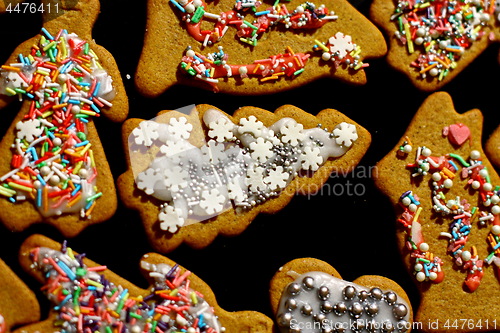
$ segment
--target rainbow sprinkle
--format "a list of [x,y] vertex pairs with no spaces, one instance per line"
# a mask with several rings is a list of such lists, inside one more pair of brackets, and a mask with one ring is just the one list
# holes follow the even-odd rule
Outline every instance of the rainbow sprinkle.
[[38,44],[32,46],[30,54],[18,56],[18,62],[2,66],[0,70],[0,94],[15,96],[29,103],[29,111],[22,120],[16,124],[15,133],[16,137],[12,150],[11,171],[0,177],[0,193],[13,203],[31,199],[43,216],[59,215],[63,213],[80,211],[81,218],[90,218],[96,201],[102,194],[95,185],[98,173],[93,155],[92,144],[87,137],[87,124],[94,117],[100,117],[101,109],[110,107],[115,94],[111,78],[101,66],[96,55],[85,41],[65,30],[61,30],[54,36],[42,27],[42,33]]
[[108,280],[105,276],[106,266],[87,267],[83,262],[84,255],[75,255],[71,249],[63,245],[62,251],[41,247],[31,250],[31,257],[36,267],[44,273],[46,281],[42,289],[52,303],[57,314],[54,326],[59,328],[61,333],[83,333],[100,332],[139,333],[143,332],[172,333],[217,333],[225,331],[214,314],[213,309],[205,300],[202,294],[190,288],[189,271],[182,272],[178,265],[171,267],[165,264],[150,264],[146,257],[140,266],[149,272],[149,276],[155,281],[150,293],[144,296],[134,295],[127,289]]

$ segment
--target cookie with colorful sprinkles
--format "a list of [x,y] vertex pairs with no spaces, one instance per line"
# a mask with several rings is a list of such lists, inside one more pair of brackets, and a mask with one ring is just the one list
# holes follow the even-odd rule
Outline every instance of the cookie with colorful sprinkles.
[[404,290],[395,282],[385,277],[372,275],[361,276],[352,282],[345,281],[333,267],[324,261],[313,258],[301,258],[290,261],[280,268],[271,280],[270,287],[270,298],[272,310],[276,318],[278,332],[291,333],[376,332],[410,332],[413,320],[413,312],[410,301]]
[[265,3],[260,0],[222,0],[215,3],[203,0],[149,0],[148,6],[146,30],[143,50],[135,77],[136,84],[140,92],[149,97],[157,96],[176,83],[232,94],[268,94],[301,86],[320,77],[332,77],[354,84],[363,84],[367,81],[364,69],[369,65],[363,60],[383,56],[386,52],[386,45],[382,35],[375,26],[346,1],[336,1],[326,0],[319,3],[294,1]]
[[184,242],[195,248],[207,247],[217,235],[234,236],[242,233],[259,213],[275,213],[285,207],[296,194],[317,193],[333,171],[348,171],[355,167],[366,151],[371,141],[371,136],[366,130],[336,110],[327,109],[314,116],[294,106],[286,105],[277,109],[274,113],[256,107],[242,107],[231,116],[211,105],[197,105],[182,111],[163,111],[153,120],[130,119],[125,122],[123,128],[123,139],[127,156],[128,170],[120,176],[117,183],[120,195],[126,206],[139,211],[149,241],[158,252],[170,252]]
[[9,268],[5,262],[0,259],[0,333],[4,333],[11,332],[12,327],[13,328],[39,321],[40,316],[40,308],[35,295],[21,279]]
[[436,91],[452,80],[490,45],[500,40],[500,7],[497,0],[488,0],[444,1],[383,0],[375,0],[372,4],[370,10],[370,16],[376,24],[384,30],[389,41],[388,63],[394,68],[407,76],[416,87],[424,91]]
[[199,277],[167,258],[154,253],[145,254],[140,260],[140,269],[151,286],[146,289],[140,288],[112,272],[107,267],[96,263],[72,250],[65,242],[61,244],[40,235],[32,235],[22,245],[20,251],[20,261],[23,268],[43,285],[42,290],[52,304],[47,320],[21,328],[16,332],[52,332],[56,331],[73,332],[157,332],[169,333],[180,332],[192,333],[201,332],[211,333],[234,332],[271,333],[273,324],[271,319],[260,313],[251,311],[227,312],[219,306],[211,289]]
[[489,158],[493,164],[500,168],[500,125],[493,133],[489,138],[485,146],[486,152]]
[[397,239],[402,257],[422,296],[421,303],[416,314],[416,321],[426,323],[440,323],[422,327],[424,331],[443,332],[451,330],[462,317],[467,321],[466,325],[459,324],[462,331],[493,331],[498,320],[499,306],[493,300],[500,298],[499,278],[500,260],[500,179],[481,147],[483,117],[478,109],[461,114],[456,112],[451,98],[447,93],[439,92],[431,95],[425,100],[413,119],[404,136],[390,152],[377,164],[378,176],[375,180],[381,191],[388,196],[397,213]]
[[[59,13],[44,11],[44,22],[40,34],[21,44],[0,69],[0,108],[16,100],[22,101],[20,111],[0,143],[0,152],[4,161],[0,165],[0,219],[11,230],[20,231],[35,223],[44,222],[56,227],[67,237],[75,236],[88,225],[105,221],[113,215],[117,205],[116,192],[111,172],[93,121],[101,116],[117,122],[125,119],[128,113],[128,101],[116,63],[110,53],[93,41],[91,31],[99,12],[99,2],[94,0],[80,2],[69,9],[59,2]],[[51,1],[45,1],[43,5],[49,5]]]

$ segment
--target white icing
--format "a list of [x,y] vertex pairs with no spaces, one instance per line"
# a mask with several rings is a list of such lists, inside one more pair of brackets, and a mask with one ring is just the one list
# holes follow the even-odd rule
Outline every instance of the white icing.
[[[160,228],[174,233],[179,227],[205,220],[233,207],[237,210],[248,209],[280,193],[297,176],[302,176],[308,172],[314,172],[330,158],[342,156],[357,139],[356,129],[354,125],[341,123],[330,132],[318,127],[306,129],[292,118],[282,118],[268,128],[254,116],[243,118],[236,124],[218,110],[210,109],[203,114],[203,122],[207,130],[208,140],[196,145],[191,141],[190,134],[194,131],[203,133],[203,126],[198,123],[189,123],[186,117],[171,118],[168,122],[159,118],[141,122],[128,139],[132,157],[131,164],[136,180],[137,187],[155,198],[164,202],[159,216]],[[155,154],[145,169],[142,159],[149,154]],[[190,119],[198,119],[197,114],[192,114]],[[146,153],[137,155],[138,150]]]
[[[367,332],[371,324],[374,332],[381,332],[383,323],[389,323],[395,328],[394,332],[405,332],[409,327],[409,306],[406,301],[391,291],[385,291],[372,289],[339,279],[323,272],[309,272],[295,277],[295,280],[286,287],[281,297],[277,314],[277,321],[282,333],[296,332],[309,333],[336,332],[328,329],[346,328],[345,332],[354,332],[357,324],[365,325],[363,332]],[[397,317],[393,309],[401,306],[405,307],[407,313],[403,316]],[[344,293],[345,287],[353,287],[355,292],[350,296]],[[370,316],[369,312],[371,306],[377,309]],[[326,292],[322,294],[319,288],[326,288]],[[341,307],[342,303],[346,307],[344,312]],[[356,312],[355,308],[359,306],[360,312]],[[380,297],[376,297],[378,291]],[[389,292],[392,294],[389,298]]]

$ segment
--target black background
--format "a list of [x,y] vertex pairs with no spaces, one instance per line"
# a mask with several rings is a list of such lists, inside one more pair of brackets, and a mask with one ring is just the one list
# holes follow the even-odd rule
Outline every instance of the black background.
[[[298,257],[316,257],[333,265],[347,281],[368,274],[382,275],[395,280],[407,291],[416,310],[419,302],[418,292],[401,262],[395,240],[395,215],[389,202],[376,188],[366,171],[390,151],[398,142],[419,106],[429,94],[417,91],[404,76],[389,68],[384,59],[369,60],[370,67],[366,69],[368,83],[363,86],[351,86],[332,79],[323,79],[292,91],[262,96],[230,96],[176,85],[158,98],[148,99],[140,95],[135,88],[133,78],[142,47],[146,16],[146,1],[101,0],[101,13],[94,27],[93,38],[113,54],[118,64],[130,101],[130,117],[149,119],[162,109],[174,109],[193,104],[207,103],[218,107],[230,114],[240,107],[248,105],[260,107],[272,111],[284,104],[293,104],[314,115],[325,108],[337,109],[369,130],[372,135],[372,145],[354,173],[346,176],[330,177],[326,187],[335,190],[311,197],[296,196],[286,208],[274,215],[259,215],[242,235],[232,238],[219,237],[204,250],[195,250],[183,245],[166,255],[202,278],[213,290],[220,305],[228,311],[255,310],[272,317],[268,296],[269,283],[274,273],[285,263]],[[142,254],[153,251],[148,243],[138,214],[120,205],[112,220],[85,229],[79,236],[68,240],[71,247],[140,286],[145,287],[145,281],[139,272],[138,264]],[[498,46],[493,44],[443,90],[451,94],[459,113],[478,107],[485,116],[483,143],[499,124],[500,67],[498,63]],[[20,233],[13,233],[0,224],[0,257],[38,294],[45,316],[49,307],[48,301],[38,291],[40,286],[20,268],[17,259],[18,247],[28,235],[41,233],[60,242],[65,239],[54,229],[46,225],[36,225]],[[4,62],[17,45],[38,33],[41,25],[41,17],[37,14],[4,13],[0,18],[0,63]],[[121,139],[121,125],[101,118],[95,122],[115,179],[127,169]],[[0,111],[0,133],[5,133],[21,105],[14,103]],[[370,0],[351,1],[364,15],[368,15]],[[357,189],[357,195],[349,195],[347,188]]]

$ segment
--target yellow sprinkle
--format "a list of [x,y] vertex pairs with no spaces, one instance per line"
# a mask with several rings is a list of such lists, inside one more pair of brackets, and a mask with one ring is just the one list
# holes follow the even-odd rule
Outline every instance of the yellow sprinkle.
[[414,222],[416,222],[417,221],[420,214],[422,210],[422,208],[423,207],[419,206],[414,216],[413,221]]
[[325,52],[329,52],[329,50],[324,44],[317,40],[314,40],[314,41],[318,47],[322,48]]
[[8,183],[9,187],[20,190],[27,192],[30,192],[34,190],[34,189],[29,187],[12,182],[10,182]]
[[0,194],[5,196],[7,197],[11,197],[16,194],[16,191],[15,191],[11,189],[6,188],[2,186],[0,186]]
[[410,27],[408,23],[406,22],[404,25],[405,34],[407,39],[408,52],[411,54],[414,52],[414,47],[413,42],[411,36]]

